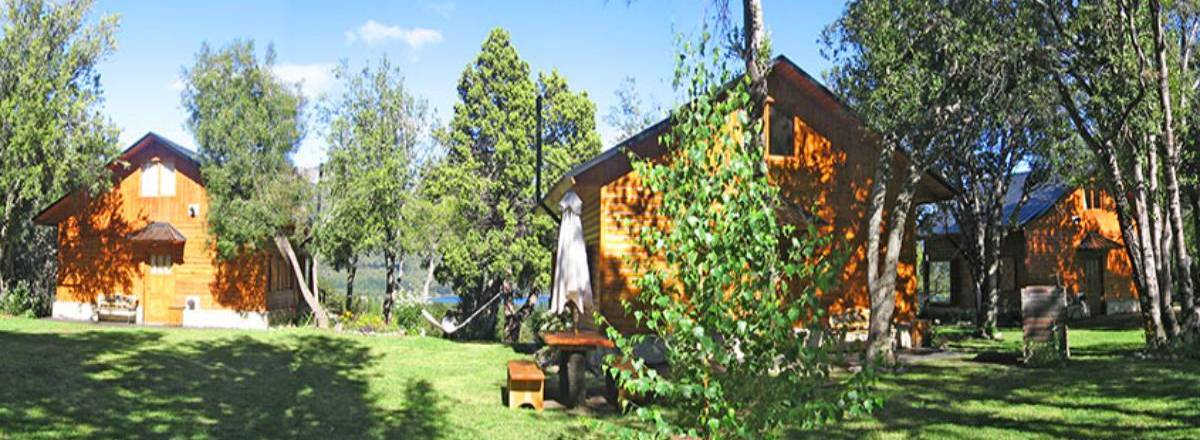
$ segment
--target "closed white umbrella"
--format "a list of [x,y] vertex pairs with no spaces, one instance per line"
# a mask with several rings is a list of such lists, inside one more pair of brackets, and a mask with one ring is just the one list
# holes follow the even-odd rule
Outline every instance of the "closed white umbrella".
[[583,201],[572,191],[568,191],[559,203],[562,210],[560,230],[556,258],[556,268],[552,293],[551,310],[555,315],[568,311],[568,303],[573,303],[581,315],[592,308],[593,294],[590,283],[585,241],[580,217]]

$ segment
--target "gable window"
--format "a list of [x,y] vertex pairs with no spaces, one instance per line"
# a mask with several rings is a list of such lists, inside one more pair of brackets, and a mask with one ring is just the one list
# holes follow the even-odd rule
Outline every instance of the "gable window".
[[1102,209],[1102,192],[1096,189],[1083,189],[1083,202],[1085,210],[1092,209]]
[[173,262],[169,255],[159,254],[154,254],[150,256],[150,274],[155,275],[170,275]]
[[793,116],[785,112],[780,111],[777,106],[773,106],[770,111],[769,142],[769,155],[774,156],[792,156],[794,153],[794,141],[795,137]]
[[141,178],[141,196],[146,197],[163,197],[175,195],[175,167],[173,162],[160,160],[157,157],[143,164]]

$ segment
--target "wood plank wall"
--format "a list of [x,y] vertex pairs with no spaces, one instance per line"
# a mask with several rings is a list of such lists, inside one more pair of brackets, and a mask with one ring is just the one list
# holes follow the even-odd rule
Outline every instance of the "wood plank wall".
[[[201,308],[240,311],[265,311],[267,307],[267,255],[253,255],[229,262],[216,261],[207,227],[208,201],[197,167],[167,148],[154,144],[138,150],[127,159],[128,167],[119,167],[114,177],[117,181],[113,189],[91,199],[79,192],[69,197],[69,214],[59,222],[59,278],[57,292],[60,301],[93,301],[97,294],[122,294],[138,296],[145,309],[146,323],[178,324],[178,313],[189,296],[199,296]],[[175,162],[176,169],[175,196],[141,197],[141,165],[154,157]],[[187,238],[183,246],[134,245],[126,238],[152,221],[168,222]],[[150,275],[148,266],[149,254],[170,254],[174,262],[170,275]],[[188,207],[193,204],[199,207],[199,216],[188,216]]]

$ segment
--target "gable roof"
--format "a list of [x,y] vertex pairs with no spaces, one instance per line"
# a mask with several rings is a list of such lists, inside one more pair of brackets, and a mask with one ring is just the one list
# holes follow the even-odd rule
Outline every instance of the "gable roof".
[[[1039,218],[1048,212],[1065,196],[1074,188],[1057,178],[1052,178],[1047,182],[1042,184],[1028,194],[1028,199],[1016,214],[1016,227],[1022,227]],[[1002,211],[1002,221],[1005,226],[1010,225],[1013,212],[1020,204],[1025,184],[1030,175],[1029,171],[1012,175],[1008,190],[1006,194]],[[959,226],[953,216],[945,215],[946,222],[933,225],[931,233],[935,235],[959,234]]]
[[[139,152],[153,145],[158,145],[179,158],[184,159],[199,168],[200,163],[198,155],[191,150],[153,132],[148,132],[107,163],[105,166],[111,169],[115,167],[119,161],[126,161]],[[55,224],[50,215],[80,190],[76,189],[69,192],[38,213],[34,218],[35,223],[47,225]]]
[[[626,153],[631,152],[643,157],[660,155],[666,151],[655,142],[649,147],[644,146],[643,141],[664,131],[669,126],[670,116],[644,129],[640,132],[567,171],[542,197],[543,206],[548,204],[553,210],[558,210],[557,201],[578,181],[588,181],[598,184],[605,184],[628,173],[632,169]],[[838,96],[784,55],[778,55],[772,61],[772,67],[768,75],[776,73],[781,67],[797,74],[804,85],[813,87],[816,92],[816,99],[829,110],[837,113],[860,127],[865,131],[869,131],[859,117]],[[932,172],[926,172],[926,176],[946,193],[953,194],[958,190],[942,177]],[[908,159],[907,152],[900,150],[901,156]],[[731,81],[722,87],[729,87],[735,82]]]

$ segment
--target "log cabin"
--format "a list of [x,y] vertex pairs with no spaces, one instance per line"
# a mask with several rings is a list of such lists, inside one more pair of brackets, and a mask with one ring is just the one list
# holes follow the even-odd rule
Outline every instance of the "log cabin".
[[[849,255],[832,290],[819,293],[831,324],[843,325],[853,336],[864,337],[869,306],[867,288],[866,253],[868,197],[880,152],[878,140],[837,96],[787,58],[781,55],[773,60],[768,79],[769,99],[764,114],[765,159],[770,179],[795,206],[817,206],[816,211],[798,216],[816,222],[820,233],[835,237],[834,245],[825,252]],[[570,190],[583,200],[581,216],[596,309],[614,326],[624,332],[640,331],[635,320],[625,312],[622,301],[636,298],[634,261],[648,259],[647,252],[637,244],[640,227],[655,221],[655,195],[643,186],[630,164],[629,153],[650,159],[663,157],[666,153],[658,139],[668,128],[669,120],[663,120],[570,170],[548,190],[542,204],[557,209],[559,200]],[[917,289],[914,215],[908,216],[900,262],[896,302],[896,322],[909,324],[916,319]],[[952,187],[935,174],[922,175],[916,194],[916,205],[949,199],[954,193]],[[909,159],[900,153],[893,167],[903,167]],[[890,192],[885,209],[891,210],[897,191]]]
[[195,153],[157,134],[147,133],[108,164],[112,186],[94,193],[81,188],[62,197],[35,217],[35,223],[57,227],[58,271],[52,317],[73,320],[94,320],[124,307],[129,321],[141,324],[194,327],[265,328],[272,322],[291,318],[301,305],[296,278],[279,252],[271,250],[229,261],[219,260],[210,239],[207,221],[208,198]]
[[[1027,201],[1021,204],[1028,172],[1013,175],[1003,210],[1004,224],[1012,229],[1001,244],[1001,257],[998,265],[999,307],[1001,319],[1014,320],[1020,316],[1020,289],[1036,285],[1061,286],[1070,298],[1084,297],[1091,315],[1131,313],[1139,310],[1130,261],[1124,247],[1114,201],[1106,192],[1094,185],[1069,185],[1056,178],[1030,189]],[[951,218],[943,215],[931,225],[928,233],[922,233],[925,257],[921,268],[924,280],[921,296],[929,315],[938,317],[963,316],[973,313],[978,301],[973,286],[974,280],[964,257],[957,249],[962,238],[958,226]],[[1013,225],[1012,213],[1019,208]]]

